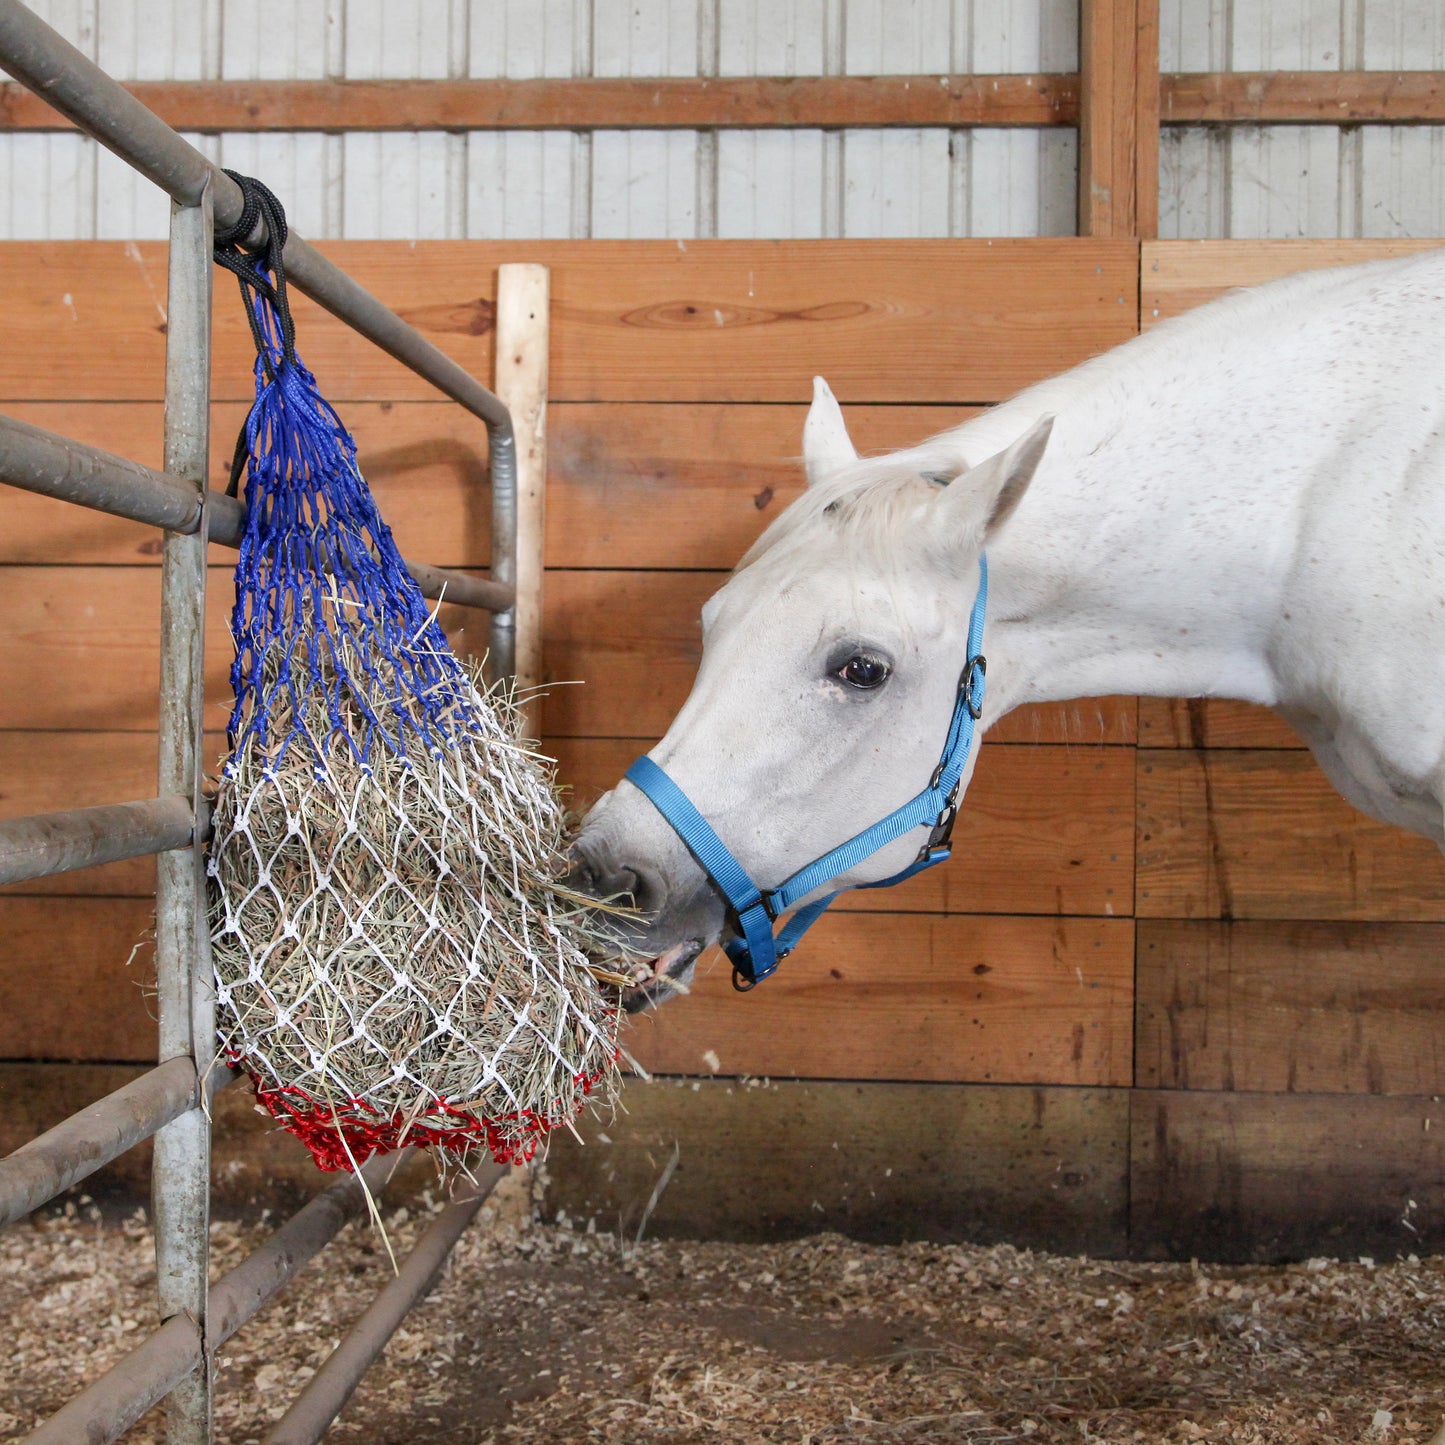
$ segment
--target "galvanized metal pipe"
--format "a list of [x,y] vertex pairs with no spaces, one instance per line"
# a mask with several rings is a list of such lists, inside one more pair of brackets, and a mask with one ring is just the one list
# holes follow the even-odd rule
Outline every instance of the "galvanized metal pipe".
[[195,831],[195,816],[189,799],[180,796],[24,816],[0,821],[0,884],[19,882],[76,869],[189,846]]
[[0,1227],[16,1221],[131,1148],[198,1103],[197,1075],[190,1058],[176,1058],[150,1071],[84,1109],[0,1160]]
[[167,474],[9,417],[0,416],[0,482],[134,520],[188,533],[199,527],[200,504],[193,488],[183,486]]
[[346,1224],[364,1212],[367,1192],[379,1196],[400,1162],[395,1154],[375,1157],[362,1166],[359,1176],[347,1175],[301,1209],[249,1257],[212,1286],[206,1348],[213,1353],[275,1296]]
[[[197,205],[173,205],[170,234],[164,433],[165,471],[189,487],[201,512],[199,528],[188,534],[167,530],[163,539],[160,641],[159,776],[161,792],[188,796],[197,811],[205,806],[202,743],[205,700],[204,651],[207,543],[204,501],[209,460],[210,372],[213,258],[210,185],[205,186]],[[204,842],[197,835],[188,849],[169,851],[158,858],[156,897],[156,992],[159,1060],[188,1056],[198,1077],[208,1071],[216,1054],[215,994],[211,963]],[[160,1319],[185,1316],[206,1333],[209,1282],[210,1120],[199,1110],[181,1114],[156,1134],[152,1175],[152,1207]],[[165,1404],[169,1445],[208,1445],[212,1438],[211,1369],[205,1358],[172,1390]]]
[[427,1294],[455,1244],[506,1170],[493,1164],[477,1182],[475,1192],[444,1207],[422,1236],[401,1267],[306,1385],[262,1445],[313,1445],[320,1441],[411,1308]]
[[[189,536],[199,528],[201,505],[194,488],[181,485],[174,476],[12,418],[0,416],[0,482]],[[453,570],[406,563],[425,596],[493,611],[506,611],[514,605],[514,593],[502,578],[483,579]],[[245,512],[240,500],[212,490],[205,496],[210,513],[209,540],[234,547],[240,542]]]
[[[24,1445],[109,1445],[196,1368],[202,1358],[202,1334],[193,1319],[177,1314],[25,1439]],[[345,1225],[365,1210],[365,1192],[355,1176],[348,1175],[302,1208],[261,1247],[212,1286],[206,1350],[213,1353],[276,1295]],[[370,1160],[360,1171],[371,1193],[379,1193],[395,1166],[395,1156]]]
[[[14,1222],[118,1157],[187,1110],[204,1104],[191,1059],[178,1057],[150,1071],[75,1114],[0,1160],[0,1228]],[[206,1081],[206,1102],[240,1076],[228,1068],[217,1064]]]

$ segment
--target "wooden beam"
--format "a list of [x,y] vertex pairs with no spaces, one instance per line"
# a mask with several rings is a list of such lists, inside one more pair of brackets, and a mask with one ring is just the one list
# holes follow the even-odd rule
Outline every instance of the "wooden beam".
[[1082,236],[1153,236],[1157,231],[1159,85],[1158,80],[1158,0],[1083,0],[1080,20],[1079,231]]
[[[493,80],[132,82],[125,88],[174,128],[189,132],[615,129],[1066,126],[1076,123],[1078,101],[1075,75],[1000,74],[907,76],[612,78]],[[74,127],[41,99],[17,84],[0,85],[0,130],[68,130]]]
[[[126,88],[174,127],[192,132],[366,131],[727,128],[731,129],[1070,126],[1080,121],[1080,76],[1064,72],[1044,74],[707,78],[701,77],[501,80],[132,82]],[[1445,124],[1445,71],[1285,71],[1171,73],[1159,76],[1159,122],[1171,126],[1214,124]],[[25,87],[0,83],[0,131],[67,131],[74,126]],[[1151,110],[1147,72],[1135,66],[1141,112]],[[1137,42],[1146,56],[1158,53],[1141,25]]]
[[546,439],[550,335],[549,330],[550,280],[546,266],[526,263],[503,263],[498,269],[497,305],[496,392],[509,408],[515,432],[517,497],[514,584],[516,588],[514,677],[516,690],[522,699],[523,736],[540,738],[540,701],[533,695],[542,673],[542,613],[547,465]]
[[1445,122],[1445,71],[1295,71],[1289,72],[1181,73],[1161,77],[1161,122],[1167,125],[1227,124],[1424,124]]
[[[597,240],[527,242],[526,259],[551,269],[553,347],[548,404],[565,401],[808,401],[812,375],[825,373],[842,402],[995,402],[1129,338],[1137,331],[1138,250],[1131,242],[1051,238],[928,240],[647,241]],[[5,345],[0,348],[0,405],[16,400],[147,400],[162,395],[164,323],[153,296],[164,293],[167,251],[164,243],[6,242],[4,253]],[[498,264],[517,259],[518,243],[489,241],[325,242],[317,247],[475,376],[492,376],[495,308],[484,284]],[[436,400],[436,390],[302,296],[293,300],[302,353],[332,402]],[[217,287],[213,368],[215,400],[252,401],[254,346],[233,290]]]

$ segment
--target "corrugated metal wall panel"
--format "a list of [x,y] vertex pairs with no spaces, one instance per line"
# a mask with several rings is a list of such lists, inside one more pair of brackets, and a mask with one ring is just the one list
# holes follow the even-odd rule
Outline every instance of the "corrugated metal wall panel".
[[[1072,131],[964,131],[515,135],[224,136],[217,152],[225,164],[265,175],[292,208],[299,228],[316,237],[986,235],[1068,234],[1073,228],[1077,145]],[[1069,70],[1077,65],[1077,0],[30,0],[34,9],[120,79],[883,73]],[[1167,129],[1161,141],[1161,233],[1170,236],[1445,234],[1441,133],[1420,127]],[[1445,6],[1438,0],[1161,0],[1161,61],[1163,69],[1445,68]],[[166,204],[109,155],[73,137],[0,136],[0,238],[161,237],[166,231]]]
[[[1445,184],[1441,178],[1441,133],[1433,128],[1268,126],[1165,131],[1161,140],[1160,231],[1165,237],[1430,236],[1445,234]],[[1445,69],[1445,8],[1434,0],[1167,0],[1161,7],[1161,67],[1166,70]]]

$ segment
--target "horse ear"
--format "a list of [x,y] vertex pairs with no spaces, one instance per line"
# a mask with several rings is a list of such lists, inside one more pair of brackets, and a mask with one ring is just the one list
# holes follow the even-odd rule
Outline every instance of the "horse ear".
[[1054,422],[1053,415],[1045,415],[1010,446],[962,474],[963,481],[947,487],[938,504],[956,517],[955,526],[963,526],[975,537],[981,529],[983,542],[986,546],[1014,512],[1032,480],[1045,451]]
[[805,466],[809,485],[813,485],[843,466],[857,459],[857,453],[851,441],[838,403],[826,381],[818,375],[814,380],[814,396],[803,428],[803,446]]

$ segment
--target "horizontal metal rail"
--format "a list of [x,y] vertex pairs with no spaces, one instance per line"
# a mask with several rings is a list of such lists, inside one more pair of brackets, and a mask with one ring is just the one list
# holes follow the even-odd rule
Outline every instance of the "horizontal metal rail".
[[[185,206],[198,205],[208,179],[213,187],[216,227],[234,226],[243,213],[241,189],[204,155],[17,0],[0,0],[0,54],[9,73]],[[511,437],[511,420],[505,405],[452,360],[292,231],[284,252],[288,278],[303,292],[493,427]],[[263,227],[251,239],[264,239]]]
[[[201,524],[201,508],[194,488],[165,473],[9,417],[0,416],[0,482],[138,522],[152,524],[182,535],[193,535]],[[425,596],[494,611],[506,611],[514,605],[514,589],[499,582],[456,571],[407,562],[407,566]],[[212,490],[208,495],[208,538],[231,547],[239,544],[244,521],[244,508],[240,500]]]
[[67,871],[188,846],[195,832],[195,818],[189,798],[171,797],[24,816],[0,821],[0,884],[20,882]]
[[[177,1314],[26,1438],[25,1445],[106,1445],[117,1438],[202,1362],[203,1342],[195,1321]],[[302,1208],[263,1245],[211,1287],[206,1349],[213,1353],[262,1308],[351,1220],[364,1212],[366,1194],[355,1176],[348,1175]],[[389,1178],[396,1161],[392,1156],[370,1160],[360,1171],[368,1189],[375,1195]]]
[[[177,1056],[85,1108],[0,1160],[0,1227],[13,1223],[118,1157],[174,1119],[203,1102],[192,1059]],[[208,1083],[207,1099],[240,1076],[218,1066]]]
[[266,1439],[262,1445],[313,1445],[320,1441],[411,1308],[427,1294],[455,1244],[506,1170],[493,1164],[477,1181],[475,1192],[446,1206],[429,1226],[397,1272],[307,1384]]

